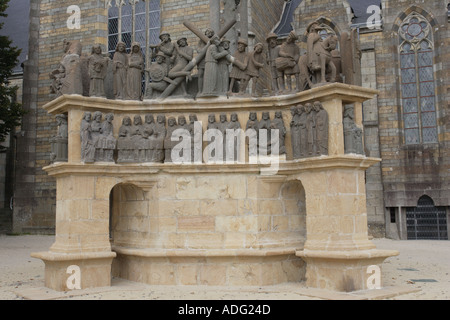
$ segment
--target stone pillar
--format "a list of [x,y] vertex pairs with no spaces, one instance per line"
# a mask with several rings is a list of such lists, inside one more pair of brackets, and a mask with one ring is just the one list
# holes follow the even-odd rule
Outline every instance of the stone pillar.
[[240,33],[241,33],[240,37],[248,41],[249,26],[248,17],[248,0],[241,0],[240,5]]

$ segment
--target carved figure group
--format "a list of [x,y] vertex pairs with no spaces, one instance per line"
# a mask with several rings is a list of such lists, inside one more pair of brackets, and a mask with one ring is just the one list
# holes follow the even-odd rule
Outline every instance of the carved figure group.
[[[246,39],[238,39],[236,52],[230,53],[230,40],[222,37],[233,24],[228,25],[217,33],[209,27],[203,34],[188,22],[184,25],[200,38],[197,48],[197,56],[194,58],[194,49],[189,46],[186,37],[182,37],[174,44],[168,32],[160,33],[160,44],[150,45],[151,54],[147,58],[147,65],[139,43],[133,43],[128,54],[125,43],[118,43],[112,59],[103,54],[100,45],[93,45],[90,56],[83,56],[81,43],[76,41],[64,43],[64,55],[58,67],[50,73],[52,92],[58,95],[65,94],[82,94],[94,97],[110,97],[113,91],[113,98],[134,100],[166,98],[172,96],[188,98],[203,97],[214,97],[236,95],[241,96],[246,95],[250,82],[252,95],[256,97],[261,96],[259,81],[263,67],[270,66],[270,95],[294,93],[332,82],[340,81],[350,84],[361,85],[360,62],[361,55],[357,34],[343,32],[339,38],[331,32],[323,33],[323,27],[317,20],[308,26],[305,38],[307,50],[306,54],[301,55],[300,48],[297,44],[299,37],[293,30],[283,42],[272,32],[266,38],[267,45],[256,43],[252,51],[247,53],[249,45]],[[192,70],[197,67],[198,87],[196,92],[192,82]],[[148,75],[148,81],[144,83],[144,74]]]
[[293,158],[296,159],[328,155],[329,122],[328,114],[320,102],[315,102],[314,104],[308,103],[304,105],[299,105],[291,108],[292,119],[291,124],[291,141],[293,152]]
[[90,112],[85,112],[82,119],[80,131],[81,139],[81,161],[85,163],[104,162],[114,162],[114,152],[117,145],[117,141],[114,136],[113,131],[113,125],[114,115],[111,113],[107,114],[104,121],[102,121],[103,115],[101,112],[95,112],[93,116]]

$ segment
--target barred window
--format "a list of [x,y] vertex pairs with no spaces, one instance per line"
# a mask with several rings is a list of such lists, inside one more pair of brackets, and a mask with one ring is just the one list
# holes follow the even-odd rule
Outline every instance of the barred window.
[[400,43],[399,49],[401,74],[401,84],[402,106],[404,129],[405,143],[409,145],[418,144],[434,143],[438,142],[438,137],[436,109],[435,77],[434,70],[434,52],[432,28],[429,22],[421,15],[417,13],[411,13],[403,22],[399,29]]
[[118,42],[125,42],[128,53],[133,42],[139,42],[145,57],[147,56],[149,45],[159,43],[159,36],[161,27],[160,18],[160,0],[107,0],[108,12],[108,50],[112,59]]

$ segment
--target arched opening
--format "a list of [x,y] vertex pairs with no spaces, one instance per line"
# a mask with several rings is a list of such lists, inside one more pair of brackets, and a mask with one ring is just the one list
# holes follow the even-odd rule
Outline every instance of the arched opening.
[[119,184],[114,187],[110,194],[110,235],[111,245],[116,246],[138,248],[144,248],[146,245],[146,239],[148,239],[150,232],[149,201],[146,199],[145,192],[140,188],[131,184]]
[[303,247],[306,240],[306,199],[304,187],[300,181],[296,180],[287,182],[281,187],[280,195],[283,205],[283,216],[279,217],[274,216],[273,228],[279,231],[287,230],[286,241],[288,246],[294,246],[299,249]]
[[427,196],[423,196],[419,199],[417,207],[413,208],[407,208],[406,212],[407,226],[407,232],[408,240],[448,240],[447,216],[445,207],[436,207],[433,200]]

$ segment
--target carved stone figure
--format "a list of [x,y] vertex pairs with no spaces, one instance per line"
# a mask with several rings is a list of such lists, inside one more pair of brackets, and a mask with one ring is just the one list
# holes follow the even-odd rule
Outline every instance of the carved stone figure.
[[53,162],[68,162],[68,129],[67,116],[63,114],[56,115],[56,120],[58,127],[57,135],[51,139],[51,153],[50,160]]
[[[206,60],[204,59],[197,65],[198,71],[198,92],[200,95],[203,91],[204,76],[206,64]],[[205,32],[205,36],[210,39],[215,35],[215,31],[210,28],[208,28]],[[206,45],[206,43],[201,40],[199,40],[197,53],[201,53],[203,49]]]
[[134,147],[134,158],[135,162],[145,162],[146,154],[146,142],[144,136],[144,126],[142,122],[142,119],[140,115],[135,115],[134,117],[133,124],[131,127],[131,140]]
[[149,73],[151,80],[147,85],[145,96],[145,99],[154,99],[158,97],[160,93],[164,91],[169,85],[169,83],[174,82],[168,78],[168,70],[166,62],[166,56],[162,52],[158,52],[156,56],[156,62],[152,63],[150,67],[147,71]]
[[[168,76],[169,78],[174,79],[180,77],[186,77],[191,81],[191,72],[185,72],[184,69],[193,58],[194,51],[188,44],[186,38],[182,38],[177,41],[177,46],[175,46],[175,52],[174,67],[169,71]],[[186,81],[182,81],[180,85],[182,91],[182,95],[187,98]]]
[[285,138],[287,133],[287,131],[284,123],[283,116],[281,111],[276,111],[275,114],[275,118],[272,120],[271,125],[271,129],[279,130],[279,150],[278,155],[282,155],[286,154]]
[[279,56],[280,47],[278,44],[278,37],[275,33],[271,33],[267,36],[266,40],[268,43],[267,59],[266,60],[269,65],[270,69],[271,77],[271,82],[272,94],[278,94],[280,90],[278,82],[279,74],[276,65],[276,60]]
[[127,88],[128,98],[132,100],[141,100],[142,96],[142,78],[144,70],[144,58],[142,53],[140,43],[136,42],[132,44],[131,51],[128,57],[128,65]]
[[[288,93],[293,91],[292,80],[293,75],[296,80],[297,88],[301,87],[300,86],[300,80],[299,75],[300,71],[298,63],[300,56],[300,51],[299,47],[295,43],[298,38],[294,31],[291,31],[286,41],[281,46],[279,52],[279,56],[276,60],[277,69],[279,73],[280,86],[280,90]],[[286,87],[286,82],[287,84],[287,90]]]
[[317,153],[315,152],[316,146],[315,144],[316,140],[316,113],[315,115],[313,104],[309,103],[305,105],[307,117],[306,119],[307,139],[306,138],[307,144],[307,150],[306,155],[309,157],[313,156]]
[[[201,163],[202,151],[203,134],[203,130],[199,130],[197,133],[195,130],[195,123],[198,122],[198,118],[196,114],[191,114],[189,117],[190,123],[188,126],[191,137],[191,159],[193,163],[197,161]],[[200,155],[200,159],[195,159],[196,154]]]
[[157,122],[155,127],[155,131],[153,137],[155,143],[154,162],[161,163],[163,163],[165,159],[164,143],[166,136],[167,131],[166,128],[166,117],[163,115],[158,115],[157,118]]
[[[221,132],[221,128],[220,124],[216,122],[216,118],[215,114],[209,114],[208,117],[207,133],[212,134],[212,138],[211,136],[207,136],[209,137],[207,138],[211,140],[211,143],[215,141],[216,137],[215,132],[213,132],[213,130],[217,130],[217,131]],[[214,157],[215,159],[217,150],[213,150],[210,155],[213,159]]]
[[344,127],[344,139],[345,153],[351,153],[365,155],[363,144],[363,133],[362,129],[357,126],[354,121],[354,106],[345,106],[343,123]]
[[239,122],[237,113],[232,113],[230,117],[230,121],[227,126],[226,130],[233,130],[234,134],[234,139],[231,139],[231,137],[225,139],[226,151],[225,156],[225,160],[240,161],[239,157],[239,153],[241,146],[241,139],[237,133],[242,134],[241,130],[242,128],[240,122]]
[[336,74],[336,68],[332,62],[331,51],[336,49],[329,45],[335,40],[329,37],[324,41],[318,31],[319,24],[315,22],[310,25],[308,29],[307,43],[308,65],[310,72],[314,75],[316,84],[320,84],[327,83],[326,76],[327,67],[331,70],[332,75],[330,81],[331,82],[335,82]]
[[218,36],[214,36],[211,40],[212,43],[208,49],[205,59],[205,72],[204,77],[203,90],[201,96],[213,96],[226,95],[228,88],[228,84],[226,92],[222,92],[221,88],[217,86],[222,83],[219,78],[222,76],[218,74],[218,61],[226,56],[230,53],[221,46],[220,47],[221,42]]
[[304,158],[307,157],[308,143],[308,118],[307,107],[305,106],[300,105],[298,108],[298,122],[300,145],[300,158]]
[[90,112],[86,112],[83,116],[81,123],[80,133],[81,139],[81,161],[84,163],[93,163],[95,160],[95,146],[92,137],[92,129],[91,125],[92,115]]
[[131,126],[132,122],[130,117],[127,116],[122,119],[122,125],[119,130],[119,136],[117,144],[118,154],[118,163],[130,163],[134,162],[134,147],[133,143],[131,139]]
[[261,121],[259,123],[259,128],[258,126],[260,138],[261,140],[261,136],[262,132],[267,132],[266,135],[267,139],[267,143],[265,145],[264,141],[259,140],[259,150],[260,154],[265,155],[270,155],[271,153],[271,132],[271,125],[272,125],[269,112],[263,112]]
[[234,64],[231,71],[230,76],[231,81],[230,83],[229,94],[232,94],[235,83],[239,83],[239,88],[238,92],[242,92],[242,85],[246,78],[246,71],[248,63],[248,55],[246,51],[248,45],[247,41],[243,39],[238,39],[238,45],[237,50],[233,56],[235,60],[239,62],[239,64]]
[[102,132],[102,122],[103,114],[98,111],[93,113],[93,119],[91,123],[91,135],[93,143],[96,149],[95,154],[95,160],[102,158],[102,155],[97,154],[101,151],[98,144],[99,144],[99,140],[101,136]]
[[172,42],[171,37],[169,33],[161,33],[159,37],[161,41],[158,45],[150,47],[154,50],[151,57],[155,58],[158,53],[162,53],[165,54],[168,71],[172,68],[177,54],[175,46]]
[[143,126],[143,129],[142,136],[144,140],[145,150],[145,157],[144,162],[148,163],[153,162],[155,162],[155,153],[156,145],[154,137],[155,136],[156,126],[154,117],[152,114],[149,114],[145,115],[145,122]]
[[105,117],[105,121],[103,121],[101,128],[101,134],[96,145],[96,161],[107,162],[114,162],[114,152],[116,148],[117,144],[117,140],[114,136],[113,130],[113,126],[114,114],[108,113]]
[[241,93],[245,92],[249,82],[253,79],[252,88],[252,94],[254,97],[258,97],[257,90],[257,82],[260,76],[260,70],[264,67],[265,63],[263,53],[263,44],[259,43],[256,44],[253,52],[249,53],[248,58],[248,66],[246,70],[246,77],[244,83],[242,87]]
[[177,130],[178,129],[177,125],[177,121],[175,117],[169,117],[168,121],[168,125],[167,132],[164,142],[165,158],[165,163],[171,163],[172,161],[172,151],[173,147],[179,142],[173,142],[172,139],[173,132]]
[[328,150],[329,128],[329,119],[327,111],[325,110],[320,102],[314,102],[314,110],[316,113],[316,136],[317,140],[316,145],[316,154],[320,156],[323,155],[328,155]]
[[[247,121],[246,128],[246,133],[248,134],[249,154],[251,156],[257,156],[258,154],[258,150],[259,128],[259,121],[258,121],[256,112],[250,112],[249,116],[249,120]],[[251,142],[253,141],[257,142],[255,143]]]
[[127,80],[128,66],[129,62],[128,60],[128,56],[126,52],[126,44],[123,42],[119,42],[116,47],[116,50],[113,59],[113,64],[114,94],[115,98],[123,100],[128,99],[127,86]]
[[53,80],[51,88],[51,92],[57,94],[57,96],[65,94],[76,94],[83,95],[83,79],[81,63],[82,46],[80,41],[70,41],[64,40],[63,46],[64,54],[57,69],[52,71],[49,78]]
[[301,134],[300,136],[299,118],[299,114],[300,108],[304,107],[300,104],[299,106],[295,106],[291,107],[291,111],[292,119],[290,124],[291,132],[291,142],[293,154],[293,159],[297,159],[301,158],[300,149],[301,148],[300,144]]
[[218,59],[217,68],[217,77],[216,90],[219,95],[227,95],[229,86],[230,64],[229,59],[231,56],[229,51],[230,47],[230,41],[227,39],[222,39],[220,46],[220,50],[228,53],[222,58]]
[[107,72],[109,58],[103,57],[101,45],[97,44],[92,47],[91,55],[88,60],[89,64],[90,90],[89,97],[101,97],[106,98],[105,87],[105,80]]

